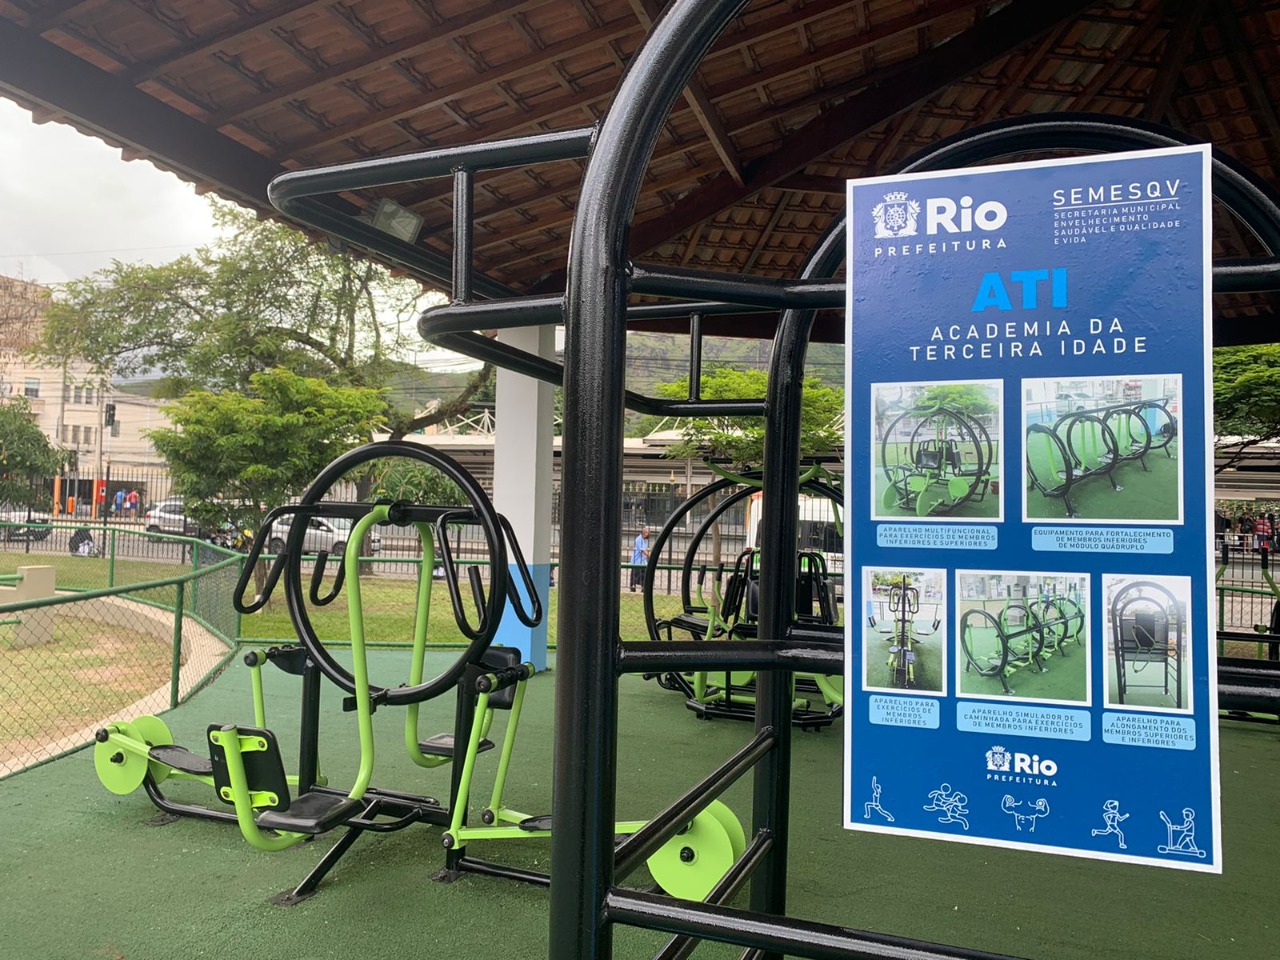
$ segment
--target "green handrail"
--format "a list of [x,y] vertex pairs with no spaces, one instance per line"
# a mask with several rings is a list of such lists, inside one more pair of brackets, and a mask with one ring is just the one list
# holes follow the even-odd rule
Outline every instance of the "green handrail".
[[199,570],[168,578],[131,584],[125,586],[83,591],[24,601],[19,603],[0,604],[0,614],[49,607],[101,598],[112,597],[184,584],[198,577],[206,575],[240,562],[244,559],[242,555],[236,554],[222,561]]

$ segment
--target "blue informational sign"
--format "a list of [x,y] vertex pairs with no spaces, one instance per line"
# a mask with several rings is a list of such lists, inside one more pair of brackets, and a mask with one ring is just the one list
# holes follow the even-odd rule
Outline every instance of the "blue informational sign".
[[1212,872],[1221,872],[1212,544],[1210,182],[1207,146],[854,181],[849,183],[847,381],[846,827]]

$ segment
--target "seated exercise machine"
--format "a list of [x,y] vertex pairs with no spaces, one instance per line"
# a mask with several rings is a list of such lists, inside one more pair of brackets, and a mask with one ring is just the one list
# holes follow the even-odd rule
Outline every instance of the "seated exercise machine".
[[[760,472],[748,472],[740,476],[727,475],[701,490],[675,510],[654,541],[644,579],[645,620],[651,640],[670,642],[680,633],[699,643],[720,640],[758,640],[760,552],[752,545],[739,552],[725,578],[726,565],[699,563],[699,554],[706,549],[712,529],[731,511],[759,489]],[[755,715],[754,670],[644,674],[666,688],[685,694],[687,708],[703,719],[726,718],[753,721]],[[835,643],[843,643],[835,585],[821,553],[796,549],[796,623]],[[793,699],[792,724],[813,731],[832,724],[843,712],[842,678],[820,674],[797,674]],[[705,516],[685,542],[680,573],[680,611],[670,616],[658,616],[655,605],[656,573],[665,547],[684,532],[688,520],[706,509]],[[842,494],[813,468],[800,481],[800,493],[828,498],[838,508],[843,501]],[[706,596],[705,585],[711,575],[710,597]]]
[[873,613],[868,615],[868,625],[879,632],[890,643],[888,662],[890,685],[906,689],[916,687],[916,654],[914,647],[920,641],[936,634],[941,624],[938,605],[934,604],[932,626],[925,632],[916,625],[921,606],[919,589],[911,586],[908,576],[904,573],[899,582],[891,585],[888,600],[872,601],[887,608],[887,616],[878,617]]
[[1173,457],[1171,446],[1177,435],[1177,422],[1163,398],[1072,411],[1059,417],[1052,424],[1036,423],[1028,426],[1026,440],[1027,489],[1036,489],[1046,498],[1062,500],[1069,517],[1080,516],[1070,498],[1073,488],[1084,481],[1104,475],[1116,493],[1124,490],[1113,474],[1121,464],[1137,461],[1147,471],[1146,455],[1154,450],[1163,451],[1168,459]]
[[[100,736],[94,760],[109,788],[122,794],[134,779],[142,780],[154,802],[169,813],[235,821],[248,843],[261,850],[280,850],[343,826],[347,831],[297,887],[275,901],[287,905],[311,895],[324,876],[363,832],[388,832],[417,823],[448,824],[451,811],[435,799],[372,786],[375,755],[371,714],[380,706],[415,706],[454,689],[469,672],[491,669],[485,659],[509,598],[516,616],[532,626],[541,618],[541,602],[530,588],[532,610],[527,612],[508,574],[508,544],[527,589],[531,581],[509,526],[471,475],[445,455],[420,445],[391,441],[359,447],[330,463],[297,503],[269,512],[250,550],[232,601],[240,612],[251,613],[263,608],[283,575],[285,597],[301,645],[248,654],[255,681],[255,726],[215,723],[208,728],[208,760],[171,744],[166,726],[152,718],[107,728]],[[412,684],[380,688],[369,683],[359,564],[360,544],[374,524],[414,525],[425,550],[415,615]],[[440,471],[466,494],[468,507],[391,503],[351,503],[324,499],[340,478],[370,461],[403,456]],[[291,523],[287,546],[275,559],[255,600],[246,599],[255,570],[276,519],[292,517],[343,517],[355,522],[331,589],[320,593],[329,555],[317,556],[308,590],[304,589],[302,563],[305,522]],[[357,714],[360,760],[354,783],[347,790],[331,787],[318,770],[320,678],[325,677],[349,694],[343,707]],[[277,738],[264,724],[259,669],[263,658],[304,677],[298,776],[286,777]],[[435,539],[442,544],[445,574],[457,629],[469,642],[455,662],[434,678],[422,681]],[[478,569],[469,567],[468,576],[477,623],[470,622],[460,585],[459,566],[450,555],[448,529],[453,524],[476,524],[482,529],[487,549],[490,581],[487,596]],[[320,607],[335,600],[346,583],[352,669],[342,666],[318,636],[307,613],[305,598]],[[453,744],[471,732],[473,698],[460,692],[455,732],[414,744],[430,766],[453,759]],[[171,775],[205,782],[231,811],[174,803],[161,795],[157,785]],[[128,768],[128,778],[114,769]]]
[[[1129,688],[1155,688],[1171,699],[1173,707],[1182,708],[1184,699],[1183,675],[1187,641],[1185,612],[1182,603],[1164,586],[1153,581],[1140,580],[1126,584],[1117,591],[1110,603],[1111,638],[1117,684],[1117,703],[1124,704]],[[1155,681],[1150,683],[1136,682],[1133,677],[1141,675],[1150,667],[1155,671]]]
[[[257,849],[277,851],[339,828],[347,830],[299,885],[274,901],[286,905],[305,899],[362,833],[395,831],[419,822],[444,827],[445,880],[469,871],[545,884],[548,876],[463,856],[467,840],[549,836],[549,817],[518,817],[501,802],[513,750],[525,684],[534,672],[513,649],[492,646],[507,600],[520,621],[531,628],[541,622],[542,606],[508,521],[493,510],[484,492],[458,464],[429,448],[391,442],[365,446],[333,462],[299,503],[270,513],[249,553],[233,600],[241,611],[251,613],[263,607],[281,577],[300,646],[250,653],[245,659],[254,669],[255,725],[213,724],[208,729],[209,759],[172,745],[165,724],[153,717],[109,729],[99,746],[101,762],[114,772],[117,753],[133,779],[147,782],[148,792],[166,811],[235,822],[248,842]],[[359,546],[374,524],[414,525],[422,541],[409,684],[380,688],[369,682]],[[275,519],[285,515],[347,518],[356,521],[330,588],[323,588],[329,555],[317,555],[306,596],[315,607],[332,603],[346,585],[352,669],[342,667],[318,636],[302,601],[302,523],[290,523],[290,539],[269,570],[261,593],[252,601],[245,600],[254,569]],[[745,847],[744,830],[722,803],[695,816],[684,832],[660,847],[647,858],[651,873],[665,891],[681,897],[705,897]],[[439,469],[467,493],[469,507],[438,507],[405,503],[347,503],[322,499],[342,475],[364,463],[389,456],[407,456]],[[371,715],[382,706],[406,706],[405,743],[413,763],[425,768],[453,763],[449,805],[428,797],[371,787],[375,755]],[[321,675],[350,693],[343,707],[357,714],[361,762],[353,785],[347,790],[332,788],[314,770]],[[259,666],[266,659],[301,673],[316,695],[304,698],[301,775],[286,777],[277,738],[265,725]],[[456,627],[471,642],[451,667],[433,679],[423,681],[436,542],[438,541]],[[495,747],[486,737],[497,709],[513,711],[502,745],[498,785],[489,808],[505,823],[472,828],[465,822],[477,755]],[[479,524],[489,547],[489,591],[476,564],[467,567],[472,624],[447,529],[454,524]],[[234,812],[173,803],[160,795],[156,784],[173,775],[206,782]],[[419,706],[456,687],[455,731],[419,740]],[[528,609],[508,574],[508,546],[528,596]],[[618,835],[632,834],[647,823],[642,820],[617,824]],[[103,779],[117,794],[128,791],[122,774]]]
[[[889,483],[882,495],[881,507],[887,511],[898,510],[912,512],[921,517],[950,513],[969,501],[981,502],[990,488],[994,456],[993,445],[987,430],[979,420],[958,410],[936,404],[915,406],[900,413],[890,424],[881,441],[881,466]],[[905,442],[893,439],[909,427],[910,431]]]

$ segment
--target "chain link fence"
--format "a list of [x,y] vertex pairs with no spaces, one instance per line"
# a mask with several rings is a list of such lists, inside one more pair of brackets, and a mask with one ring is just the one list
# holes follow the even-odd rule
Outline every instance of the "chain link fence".
[[111,530],[89,550],[82,539],[72,547],[83,527],[69,525],[26,526],[19,537],[13,524],[0,526],[0,778],[87,744],[104,724],[170,708],[193,693],[228,659],[238,637],[237,618],[229,601],[243,558],[237,553],[179,538],[154,538]]

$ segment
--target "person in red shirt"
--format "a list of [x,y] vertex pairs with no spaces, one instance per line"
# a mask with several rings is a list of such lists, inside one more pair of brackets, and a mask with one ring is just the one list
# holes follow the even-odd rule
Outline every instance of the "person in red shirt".
[[1254,549],[1256,553],[1264,550],[1269,551],[1271,547],[1272,525],[1267,515],[1260,514],[1254,522]]

